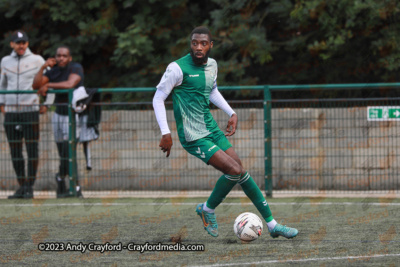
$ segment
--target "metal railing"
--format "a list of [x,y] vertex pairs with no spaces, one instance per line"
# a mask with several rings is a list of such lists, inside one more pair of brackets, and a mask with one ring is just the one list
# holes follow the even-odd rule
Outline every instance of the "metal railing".
[[[265,188],[266,195],[271,197],[274,190],[300,191],[315,190],[399,190],[398,171],[400,167],[400,158],[396,149],[398,136],[397,121],[367,121],[367,106],[400,106],[398,99],[359,98],[355,99],[272,99],[271,92],[317,89],[323,90],[396,88],[400,87],[400,83],[377,83],[373,84],[283,85],[247,86],[220,86],[219,90],[263,90],[264,99],[249,101],[229,101],[239,115],[240,122],[238,132],[231,140],[235,149],[259,186]],[[84,156],[75,148],[78,141],[75,135],[75,116],[69,107],[70,192],[74,195],[74,185],[79,173],[79,179],[84,188],[92,190],[210,190],[219,176],[218,172],[213,170],[185,153],[177,139],[172,112],[170,110],[171,103],[167,103],[168,119],[173,135],[174,146],[171,157],[167,160],[158,149],[160,134],[150,102],[130,103],[101,103],[103,110],[103,118],[100,124],[100,138],[92,145],[94,169],[89,172],[84,172]],[[47,139],[41,139],[41,151],[45,151],[39,160],[41,170],[37,184],[43,190],[54,190],[55,184],[53,175],[57,168],[58,160],[54,147],[48,120],[42,119],[42,130]],[[0,164],[2,172],[3,189],[15,188],[15,177],[10,167],[10,160],[6,138],[0,130],[2,145]],[[154,93],[156,88],[109,88],[99,89],[99,93]],[[222,129],[228,119],[223,111],[212,109],[213,115]],[[14,91],[0,91],[0,94],[19,94],[28,92]],[[72,90],[58,90],[53,93],[68,93],[72,100]]]

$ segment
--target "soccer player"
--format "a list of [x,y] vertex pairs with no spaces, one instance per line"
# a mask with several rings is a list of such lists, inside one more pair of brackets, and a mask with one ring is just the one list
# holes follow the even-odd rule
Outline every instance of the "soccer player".
[[[266,221],[270,235],[274,238],[281,236],[292,238],[298,234],[298,230],[277,223],[274,219],[268,204],[260,190],[248,172],[242,168],[241,161],[226,137],[234,135],[238,122],[238,117],[217,89],[217,64],[215,60],[208,57],[213,45],[211,33],[206,27],[196,27],[190,35],[190,53],[183,57],[169,64],[157,88],[153,101],[153,105],[158,123],[163,134],[159,145],[164,153],[169,156],[173,144],[167,121],[164,102],[170,93],[172,94],[174,112],[179,140],[186,151],[206,163],[221,171],[223,175],[219,178],[210,196],[206,202],[197,205],[196,211],[202,220],[206,231],[213,237],[218,237],[218,226],[215,213],[216,207],[220,204],[235,185],[239,183],[246,194],[256,207]],[[220,129],[210,113],[209,103],[210,101],[230,116],[225,135]]]

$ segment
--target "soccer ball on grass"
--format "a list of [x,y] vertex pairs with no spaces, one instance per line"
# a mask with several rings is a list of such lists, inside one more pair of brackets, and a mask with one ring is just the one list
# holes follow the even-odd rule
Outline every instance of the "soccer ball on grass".
[[256,214],[248,212],[247,212],[240,214],[236,219],[233,226],[234,230],[235,233],[238,238],[244,241],[251,241],[255,240],[260,236],[261,236],[263,228],[263,224],[261,220]]

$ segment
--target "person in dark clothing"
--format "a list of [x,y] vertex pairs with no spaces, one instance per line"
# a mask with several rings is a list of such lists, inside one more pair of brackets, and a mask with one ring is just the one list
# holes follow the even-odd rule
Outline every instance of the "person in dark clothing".
[[[45,96],[49,88],[58,89],[74,89],[83,86],[84,78],[83,69],[80,63],[72,62],[71,50],[66,46],[61,46],[57,48],[55,58],[49,58],[41,68],[41,69],[36,75],[33,84],[33,88],[38,90],[38,94]],[[54,136],[60,158],[60,162],[59,171],[56,175],[57,187],[57,197],[63,197],[68,196],[68,191],[65,184],[65,178],[68,174],[71,178],[69,171],[69,128],[68,105],[68,96],[67,92],[62,94],[56,94],[54,104],[56,105],[56,109],[52,119]],[[78,197],[82,197],[82,192],[77,178],[77,184],[76,191]],[[52,68],[43,75],[42,71],[48,67]]]

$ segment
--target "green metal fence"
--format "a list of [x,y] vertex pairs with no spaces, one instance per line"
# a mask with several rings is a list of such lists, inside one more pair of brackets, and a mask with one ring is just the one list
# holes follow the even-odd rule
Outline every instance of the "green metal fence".
[[[399,98],[346,98],[312,99],[271,99],[269,91],[296,91],[317,90],[321,91],[340,90],[377,90],[385,88],[398,88],[400,84],[396,83],[384,84],[346,84],[269,86],[265,93],[265,123],[271,132],[266,129],[266,185],[267,195],[271,195],[272,188],[275,192],[285,191],[290,192],[334,192],[338,193],[349,192],[396,192],[400,189],[399,174],[399,161],[400,113],[395,113],[400,106]],[[379,114],[380,109],[391,109],[391,114]],[[272,168],[272,176],[269,172]]]
[[[399,165],[398,140],[400,132],[396,118],[368,119],[368,107],[400,107],[399,99],[271,99],[271,91],[320,89],[327,90],[366,88],[365,90],[383,88],[397,88],[400,84],[335,84],[325,85],[251,86],[220,87],[220,90],[264,90],[264,99],[245,101],[228,101],[239,115],[239,130],[230,140],[245,166],[260,187],[265,189],[267,196],[272,196],[272,192],[300,193],[325,191],[348,192],[352,191],[367,192],[378,190],[399,190]],[[170,157],[166,158],[159,148],[160,132],[152,108],[151,102],[109,102],[97,104],[102,106],[102,119],[100,123],[100,139],[90,142],[92,170],[86,170],[86,162],[81,143],[74,135],[75,122],[70,124],[70,192],[74,193],[74,183],[77,177],[84,193],[101,191],[118,192],[119,197],[126,192],[145,194],[151,191],[203,191],[212,189],[220,173],[185,152],[178,141],[172,111],[172,103],[167,102],[167,117],[172,133],[174,145]],[[51,122],[53,112],[51,108],[47,113],[40,116],[39,167],[35,187],[35,197],[39,194],[53,196],[56,188],[55,175],[58,171],[59,157],[54,140]],[[1,196],[6,196],[18,187],[15,173],[12,167],[9,146],[2,127],[0,127],[0,164]],[[127,93],[147,93],[150,99],[156,88],[114,88],[112,89],[99,89],[100,93],[122,94]],[[212,113],[221,128],[225,128],[228,118],[222,111],[213,108]],[[76,119],[71,111],[69,116],[71,123]],[[64,93],[69,91],[59,90],[55,93]],[[5,92],[0,93],[22,93],[17,91]],[[3,115],[0,120],[3,125]]]

